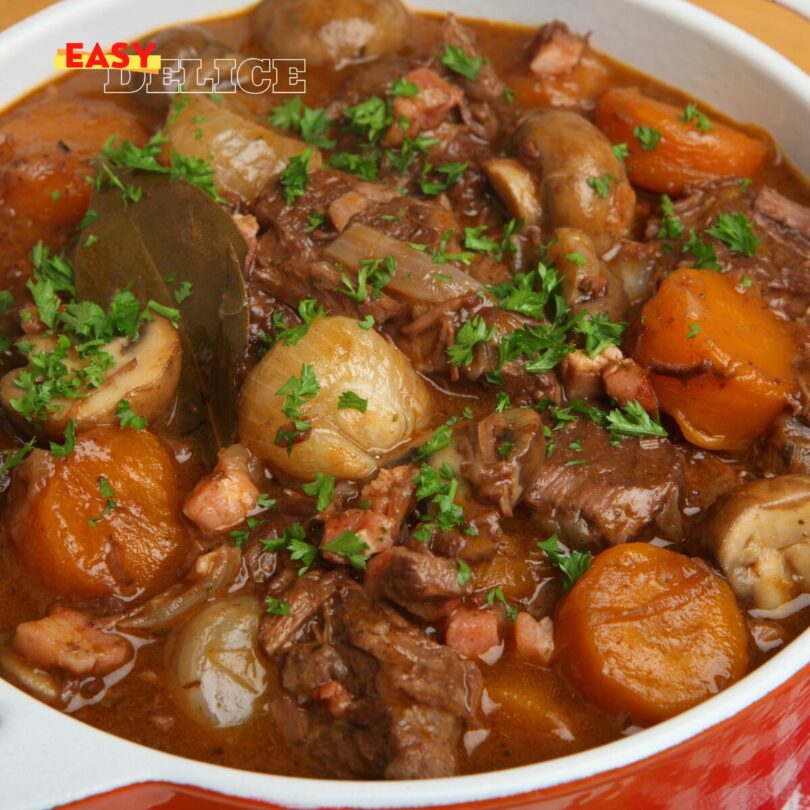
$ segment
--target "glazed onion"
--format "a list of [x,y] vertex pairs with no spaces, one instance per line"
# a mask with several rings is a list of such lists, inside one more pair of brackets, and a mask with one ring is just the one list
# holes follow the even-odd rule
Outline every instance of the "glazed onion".
[[[356,321],[346,317],[329,316],[316,319],[298,344],[293,346],[278,344],[270,350],[248,376],[243,386],[239,430],[241,441],[257,456],[283,473],[309,480],[318,472],[345,479],[357,479],[371,476],[387,453],[410,440],[414,433],[428,425],[429,395],[426,387],[403,354],[375,331],[362,329]],[[303,440],[293,445],[291,451],[275,443],[278,428],[289,425],[290,419],[281,411],[286,397],[277,393],[291,377],[300,378],[303,365],[312,365],[319,387],[318,395],[301,405],[301,417],[313,426]],[[337,409],[340,395],[350,391],[367,402],[365,412],[355,409]]]
[[213,603],[194,616],[183,628],[177,638],[173,649],[170,666],[174,679],[174,690],[176,701],[193,719],[201,724],[218,728],[227,728],[243,724],[250,718],[267,684],[267,673],[259,657],[257,641],[260,612],[259,602],[251,596],[242,596]]
[[[188,103],[169,117],[168,132],[171,148],[182,154],[208,160],[214,168],[216,189],[230,202],[251,204],[270,178],[282,170],[291,157],[303,151],[307,146],[301,141],[275,132],[233,112],[203,96],[190,94]],[[310,147],[312,153],[309,162],[310,171],[320,167],[322,161],[319,150]]]
[[364,259],[393,257],[397,263],[396,271],[384,290],[415,300],[437,303],[472,293],[483,292],[484,288],[476,279],[450,264],[436,265],[430,255],[410,246],[405,242],[388,236],[361,223],[354,223],[326,248],[325,256],[356,272]]

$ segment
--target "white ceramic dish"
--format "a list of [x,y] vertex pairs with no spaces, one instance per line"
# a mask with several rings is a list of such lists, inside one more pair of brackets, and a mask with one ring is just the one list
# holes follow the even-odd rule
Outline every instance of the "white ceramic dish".
[[[233,796],[261,799],[290,807],[406,807],[459,804],[524,793],[566,783],[642,760],[690,738],[732,716],[778,687],[810,663],[810,629],[774,658],[739,683],[693,710],[634,736],[589,751],[550,762],[490,774],[411,783],[372,783],[321,781],[276,777],[227,769],[170,756],[103,733],[50,709],[0,679],[0,807],[10,810],[39,810],[133,783],[153,780],[195,785]],[[559,17],[577,30],[592,30],[594,46],[713,105],[741,122],[753,121],[773,133],[793,162],[810,175],[810,77],[757,40],[682,0],[529,0],[418,0],[413,6],[535,25]],[[51,77],[53,54],[69,40],[110,42],[174,23],[240,10],[245,0],[198,0],[191,4],[166,0],[64,0],[0,34],[0,108]]]

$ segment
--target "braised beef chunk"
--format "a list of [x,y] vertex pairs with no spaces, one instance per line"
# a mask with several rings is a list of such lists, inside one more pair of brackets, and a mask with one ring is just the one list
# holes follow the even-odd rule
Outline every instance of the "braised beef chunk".
[[793,473],[810,474],[810,427],[804,419],[787,414],[783,414],[776,419],[770,428],[753,446],[749,452],[749,461],[758,474],[763,476],[788,474]]
[[[660,240],[672,244],[672,248],[662,255],[657,267],[660,277],[686,262],[695,262],[694,251],[685,249],[692,232],[714,249],[718,267],[740,284],[753,283],[771,307],[791,319],[803,319],[810,303],[810,210],[784,198],[771,188],[764,187],[755,193],[744,189],[736,178],[711,183],[675,203],[674,211],[683,226],[683,234],[676,240]],[[723,242],[706,235],[706,230],[714,227],[721,214],[743,214],[748,220],[759,243],[752,257],[737,251],[732,252]],[[647,238],[658,241],[661,223],[658,219],[652,219],[647,228]]]
[[288,741],[303,745],[323,776],[379,778],[426,778],[452,775],[458,771],[458,753],[462,735],[474,722],[482,688],[480,670],[447,647],[437,643],[390,608],[370,598],[365,590],[343,575],[312,572],[298,579],[284,594],[292,616],[267,616],[263,619],[260,638],[263,649],[278,668],[284,691],[273,698],[273,717]]
[[668,441],[651,437],[639,439],[623,438],[619,445],[613,445],[609,432],[581,418],[552,433],[554,448],[525,492],[521,502],[529,508],[532,522],[545,534],[557,532],[569,543],[577,547],[597,548],[645,538],[654,533],[675,539],[680,535],[679,491],[683,481],[683,466],[677,451]]

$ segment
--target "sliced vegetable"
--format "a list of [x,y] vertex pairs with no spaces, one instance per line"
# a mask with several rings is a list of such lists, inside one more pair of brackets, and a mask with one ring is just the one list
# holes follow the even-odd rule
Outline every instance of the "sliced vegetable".
[[[681,194],[685,189],[716,178],[733,176],[750,177],[756,175],[769,153],[768,145],[730,127],[715,122],[709,128],[698,126],[691,120],[686,121],[680,108],[644,96],[635,88],[612,88],[602,96],[595,110],[595,122],[613,143],[627,143],[630,153],[625,162],[630,179],[635,184],[659,193]],[[647,135],[652,131],[657,132],[660,137],[653,149],[651,138],[634,136],[635,131]]]
[[[689,441],[705,448],[740,450],[761,434],[786,405],[794,386],[793,364],[797,349],[787,326],[777,319],[752,289],[741,294],[730,279],[714,271],[681,268],[663,280],[657,294],[643,307],[634,353],[640,364],[650,370],[652,383],[662,409],[674,417]],[[687,324],[700,324],[700,331],[689,330]]]
[[747,673],[748,658],[746,626],[730,587],[702,561],[644,543],[627,543],[601,552],[562,600],[555,617],[555,642],[558,660],[566,673],[587,699],[608,712],[629,715],[635,724],[648,724],[666,719],[710,697]]

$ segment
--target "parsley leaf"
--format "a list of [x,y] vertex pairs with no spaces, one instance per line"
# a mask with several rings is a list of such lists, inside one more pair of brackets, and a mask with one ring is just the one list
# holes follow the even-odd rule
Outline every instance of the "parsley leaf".
[[761,241],[754,233],[751,224],[746,215],[741,212],[728,213],[724,212],[719,214],[713,226],[706,230],[706,234],[713,237],[727,246],[732,253],[742,254],[748,257],[754,256]]
[[505,607],[509,617],[513,622],[517,617],[518,610],[514,606],[510,605],[500,587],[499,587],[488,590],[486,598],[487,603],[490,607],[494,606],[495,601],[502,603]]
[[323,149],[332,149],[335,145],[335,141],[325,137],[329,124],[325,110],[309,108],[302,101],[300,97],[285,102],[271,111],[269,117],[272,124],[277,127],[298,133],[307,144]]
[[556,531],[547,540],[538,542],[537,546],[544,551],[551,561],[560,571],[563,577],[563,585],[564,591],[568,591],[577,579],[587,571],[593,558],[591,552],[565,549],[561,545]]
[[577,334],[584,336],[586,340],[585,350],[589,357],[595,357],[600,354],[609,346],[619,344],[623,333],[628,324],[624,322],[612,322],[608,313],[600,312],[592,314],[583,310],[575,319],[573,325],[573,331]]
[[343,115],[348,123],[347,127],[350,131],[365,137],[369,143],[376,143],[393,123],[393,114],[387,101],[377,96],[373,96],[365,101],[345,109]]
[[456,579],[459,587],[464,587],[472,578],[472,571],[469,565],[463,560],[458,560]]
[[638,401],[632,400],[627,402],[625,406],[612,409],[606,416],[606,426],[613,437],[617,439],[622,436],[629,436],[633,437],[648,436],[666,437],[668,433],[659,422],[652,418]]
[[400,96],[405,97],[411,97],[417,95],[420,89],[417,84],[402,77],[398,77],[393,82],[390,89],[389,94],[394,97]]
[[0,469],[0,475],[8,473],[12,469],[22,463],[33,450],[37,439],[33,438],[16,450],[6,451]]
[[469,80],[476,80],[482,67],[486,60],[481,57],[471,57],[460,48],[448,43],[445,47],[444,51],[440,57],[440,61],[445,67]]
[[50,442],[50,450],[53,455],[57,457],[66,457],[75,449],[76,429],[76,424],[71,418],[67,423],[64,433],[64,441],[61,445],[54,442]]
[[338,399],[337,410],[356,410],[362,413],[367,412],[368,401],[352,391],[346,391],[341,393]]
[[117,405],[115,414],[121,428],[123,429],[131,427],[137,431],[141,431],[148,426],[148,419],[138,416],[126,399],[121,399]]
[[655,149],[659,143],[662,137],[661,133],[657,130],[651,127],[639,125],[634,128],[633,134],[644,151],[651,151]]
[[291,206],[297,198],[303,197],[309,181],[309,165],[313,150],[307,148],[300,153],[291,157],[286,167],[281,173],[279,178],[282,186],[286,205]]
[[479,316],[465,322],[457,332],[454,343],[447,348],[447,355],[450,363],[457,366],[467,365],[473,362],[473,349],[477,344],[489,342],[496,334],[496,326],[487,329],[485,321]]
[[657,239],[670,239],[675,240],[680,238],[683,234],[684,226],[680,219],[676,215],[673,202],[668,195],[662,194],[660,201],[662,215],[659,229],[657,235]]
[[366,259],[361,260],[358,272],[356,286],[345,272],[340,276],[343,287],[338,291],[358,303],[362,303],[368,299],[368,288],[370,287],[373,299],[379,298],[383,287],[388,284],[396,271],[397,263],[395,257],[390,256],[382,258]]
[[365,553],[369,550],[368,544],[361,540],[359,536],[351,531],[345,531],[332,541],[322,546],[322,551],[328,552],[342,556],[348,561],[350,565],[358,569],[365,570],[368,557]]
[[630,151],[628,146],[626,142],[622,142],[617,144],[612,145],[611,149],[612,149],[614,155],[617,159],[622,162],[630,155]]
[[267,597],[265,600],[266,611],[268,614],[282,616],[287,616],[291,615],[290,605],[287,600],[274,598],[275,597]]
[[713,269],[721,273],[722,268],[717,258],[714,248],[709,244],[698,237],[694,228],[690,228],[689,236],[688,240],[684,243],[683,250],[686,253],[691,253],[695,256],[694,267],[698,269]]
[[302,489],[309,496],[316,498],[316,509],[320,512],[324,511],[329,505],[333,497],[335,481],[334,476],[328,474],[316,473],[313,481],[302,485]]
[[697,129],[701,132],[706,132],[712,130],[712,124],[706,115],[700,111],[695,103],[690,103],[686,105],[683,113],[678,119],[686,123],[694,122]]
[[606,174],[601,177],[594,177],[586,179],[586,183],[592,188],[599,198],[604,199],[608,196],[613,185],[617,182],[616,178],[609,174]]

